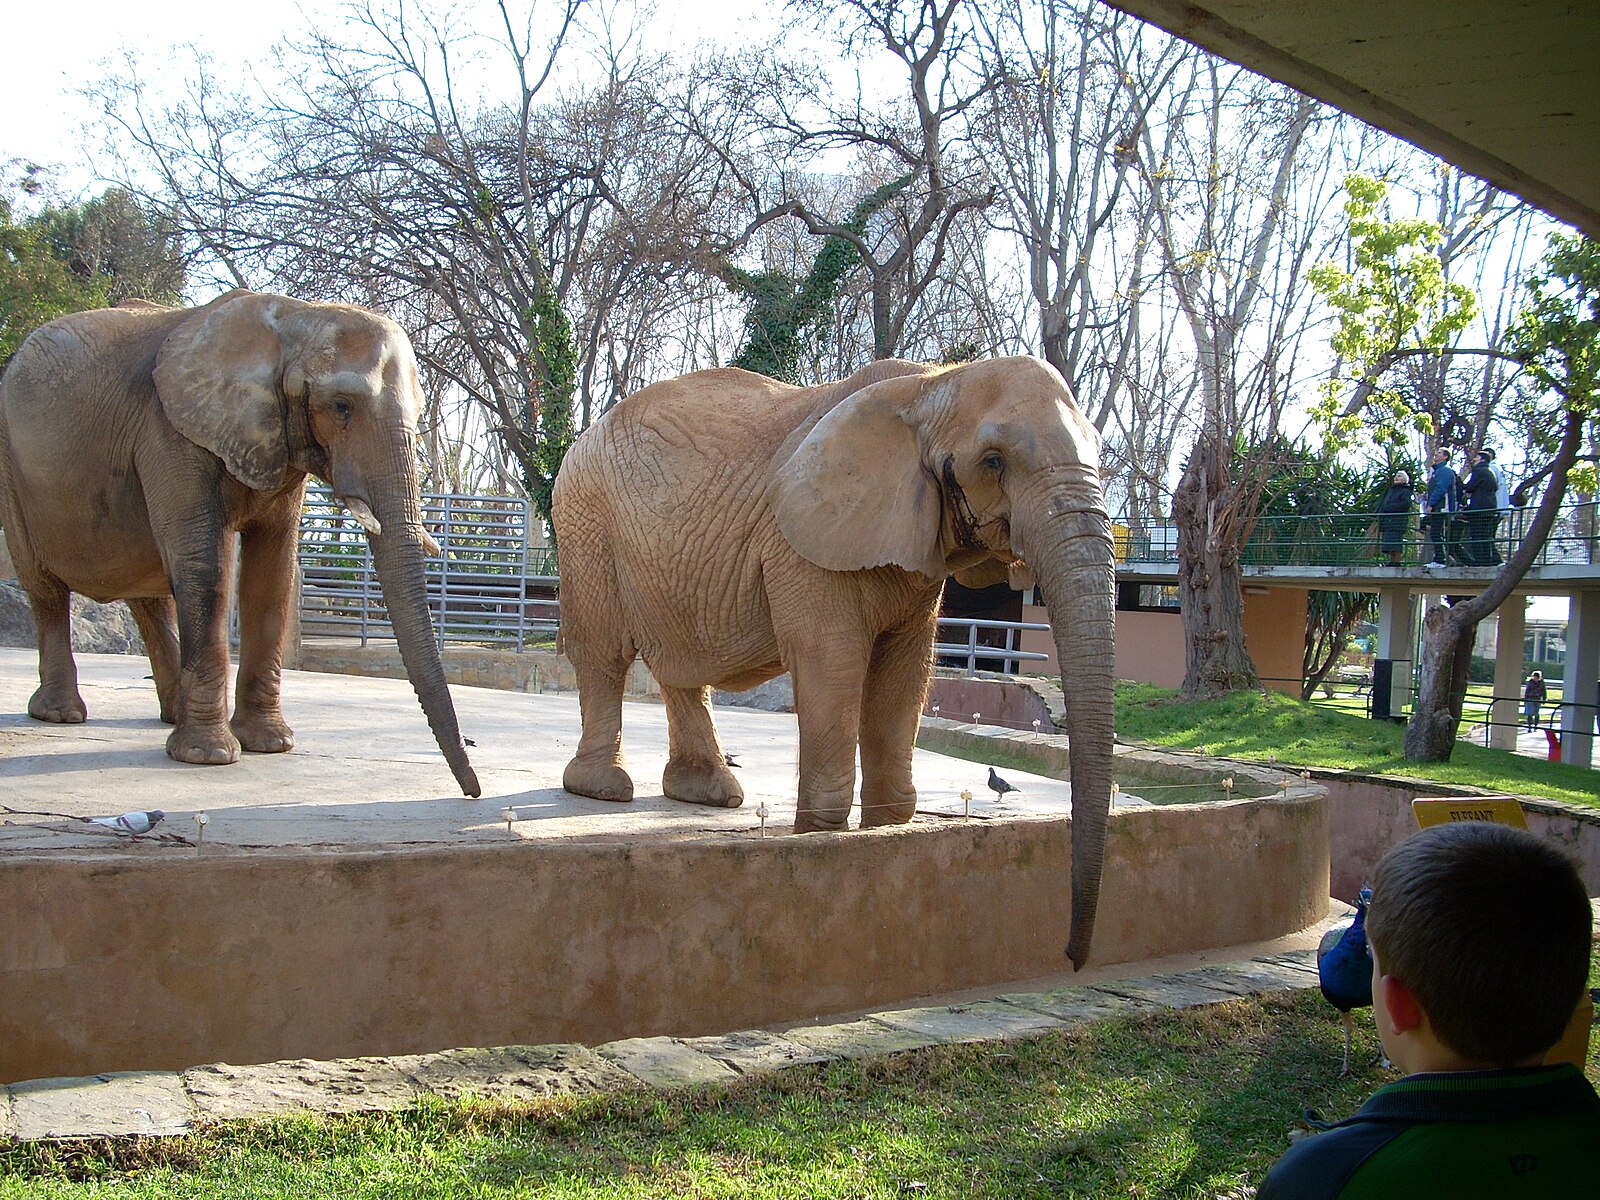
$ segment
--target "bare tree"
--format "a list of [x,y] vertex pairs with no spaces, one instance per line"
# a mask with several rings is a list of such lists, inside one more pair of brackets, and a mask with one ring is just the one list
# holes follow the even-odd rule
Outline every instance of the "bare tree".
[[1272,445],[1299,380],[1298,351],[1312,314],[1302,276],[1331,234],[1323,218],[1334,194],[1325,165],[1306,161],[1311,150],[1324,156],[1338,124],[1307,98],[1204,55],[1186,60],[1161,108],[1160,121],[1147,121],[1139,138],[1139,166],[1153,214],[1152,229],[1164,272],[1192,341],[1200,404],[1194,441],[1173,498],[1173,516],[1178,529],[1179,595],[1186,633],[1185,693],[1205,696],[1260,684],[1243,636],[1240,552],[1254,525],[1268,468],[1248,447]]

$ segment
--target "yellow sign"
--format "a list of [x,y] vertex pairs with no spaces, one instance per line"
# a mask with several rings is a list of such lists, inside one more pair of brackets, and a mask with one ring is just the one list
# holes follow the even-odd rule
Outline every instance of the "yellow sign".
[[1412,800],[1413,813],[1420,829],[1449,822],[1468,821],[1482,821],[1509,825],[1526,829],[1527,825],[1519,800],[1511,797],[1464,798],[1459,797],[1419,797]]

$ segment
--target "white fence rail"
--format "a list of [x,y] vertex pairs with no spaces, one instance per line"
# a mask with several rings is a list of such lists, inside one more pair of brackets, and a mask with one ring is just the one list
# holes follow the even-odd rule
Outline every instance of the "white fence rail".
[[[940,640],[935,642],[934,651],[937,664],[964,669],[969,676],[980,670],[1008,674],[1021,674],[1023,662],[1047,662],[1049,654],[1020,649],[1021,632],[1026,631],[1049,631],[1050,625],[1037,623],[1011,622],[965,618],[941,618],[938,624],[940,638],[947,631],[964,631],[966,637],[960,642]],[[979,641],[980,631],[995,631],[1001,635],[998,647]]]
[[[423,522],[439,543],[443,555],[427,559],[425,582],[437,643],[466,642],[518,648],[553,637],[558,621],[555,575],[531,573],[527,537],[530,509],[525,499],[449,494],[423,494]],[[302,634],[353,637],[365,645],[371,639],[393,639],[366,536],[324,488],[308,489],[300,530],[301,620]]]

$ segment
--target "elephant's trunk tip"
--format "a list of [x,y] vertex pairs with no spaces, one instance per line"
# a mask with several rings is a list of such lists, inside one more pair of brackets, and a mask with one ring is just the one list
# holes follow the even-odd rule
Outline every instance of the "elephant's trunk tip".
[[482,790],[475,771],[469,762],[465,761],[465,751],[463,747],[462,754],[462,760],[459,764],[455,763],[450,764],[452,772],[463,792],[468,798],[477,799],[481,797]]

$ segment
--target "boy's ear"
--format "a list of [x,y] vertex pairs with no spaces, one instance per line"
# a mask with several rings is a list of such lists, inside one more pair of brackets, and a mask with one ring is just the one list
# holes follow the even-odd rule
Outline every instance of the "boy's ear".
[[1394,976],[1383,975],[1378,985],[1383,989],[1383,998],[1391,1026],[1398,1035],[1421,1027],[1424,1020],[1423,1010],[1414,995],[1406,985]]

